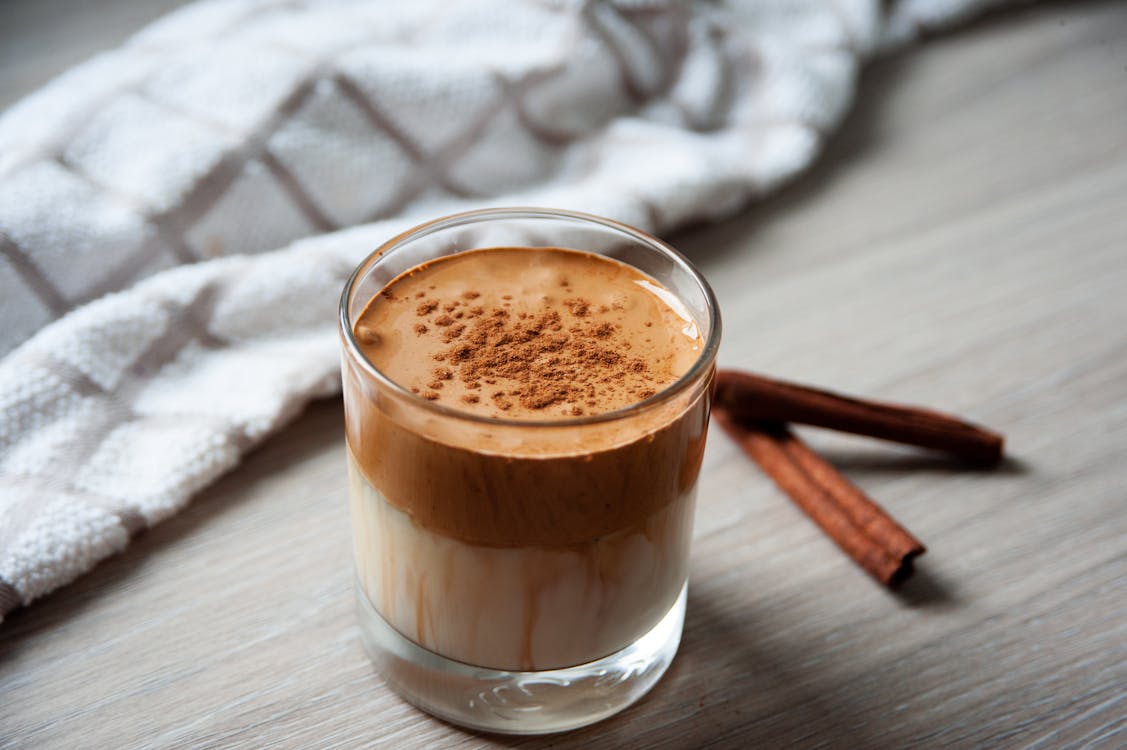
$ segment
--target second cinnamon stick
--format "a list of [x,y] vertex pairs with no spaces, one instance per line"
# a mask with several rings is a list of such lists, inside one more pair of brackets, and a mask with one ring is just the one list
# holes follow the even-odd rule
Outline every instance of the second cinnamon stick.
[[763,470],[839,547],[872,576],[885,585],[894,587],[911,575],[913,559],[925,551],[924,546],[901,527],[882,509],[783,425],[767,423],[750,423],[738,419],[721,406],[713,410],[713,418]]

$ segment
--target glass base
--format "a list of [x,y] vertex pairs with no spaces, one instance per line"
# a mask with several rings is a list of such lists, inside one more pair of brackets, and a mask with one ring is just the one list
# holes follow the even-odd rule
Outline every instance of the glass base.
[[596,661],[568,668],[529,672],[491,670],[448,659],[416,644],[391,627],[373,607],[357,581],[356,596],[362,639],[378,671],[395,691],[414,706],[452,723],[483,731],[513,734],[543,734],[573,729],[600,721],[630,706],[652,688],[670,665],[680,642],[685,611],[686,586],[668,612],[651,630],[626,648]]

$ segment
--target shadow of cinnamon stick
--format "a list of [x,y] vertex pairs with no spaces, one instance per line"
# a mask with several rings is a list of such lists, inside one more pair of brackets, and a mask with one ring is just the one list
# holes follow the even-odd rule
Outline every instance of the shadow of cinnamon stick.
[[938,454],[899,451],[893,452],[878,449],[864,450],[820,449],[824,458],[845,474],[853,476],[866,475],[912,474],[925,473],[934,474],[969,473],[987,475],[1016,476],[1026,476],[1034,473],[1032,465],[1016,457],[1006,456],[999,464],[988,466],[962,461]]

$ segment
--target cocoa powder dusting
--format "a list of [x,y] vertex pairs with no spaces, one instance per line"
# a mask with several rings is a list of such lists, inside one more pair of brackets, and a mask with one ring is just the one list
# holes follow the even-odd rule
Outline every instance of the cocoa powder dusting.
[[445,343],[449,343],[459,338],[465,330],[466,326],[462,324],[456,324],[446,330],[443,334],[443,339]]
[[585,317],[589,314],[590,306],[588,302],[580,299],[569,299],[564,301],[564,304],[575,317]]
[[[443,341],[452,346],[433,355],[435,360],[451,363],[452,367],[436,367],[423,398],[438,399],[444,382],[457,377],[465,390],[479,389],[482,382],[504,386],[489,393],[489,399],[503,413],[518,404],[525,409],[537,411],[562,404],[565,415],[580,416],[595,405],[595,383],[623,383],[629,374],[644,383],[654,383],[644,359],[623,357],[621,351],[629,348],[629,342],[615,339],[619,328],[612,323],[591,318],[592,305],[583,299],[567,299],[562,310],[513,313],[505,306],[472,306],[465,323],[456,324],[448,314],[440,314],[430,322],[444,329]],[[427,302],[429,313],[449,310],[452,303]],[[471,404],[479,402],[478,395],[463,395],[461,401]],[[475,300],[480,294],[466,291],[461,297]]]

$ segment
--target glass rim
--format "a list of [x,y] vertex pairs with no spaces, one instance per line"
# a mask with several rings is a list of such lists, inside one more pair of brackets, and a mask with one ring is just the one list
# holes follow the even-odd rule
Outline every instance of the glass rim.
[[[646,232],[616,220],[582,212],[542,207],[493,207],[460,212],[432,219],[399,233],[368,254],[355,268],[346,282],[340,298],[338,324],[346,355],[378,383],[422,409],[445,417],[487,425],[522,428],[572,427],[617,421],[660,407],[683,393],[699,380],[714,363],[720,344],[721,322],[717,300],[708,282],[687,258],[669,244]],[[520,218],[562,219],[601,226],[625,235],[671,257],[677,267],[688,275],[703,293],[708,311],[709,334],[699,356],[684,374],[654,395],[625,407],[597,414],[546,420],[535,420],[495,417],[473,413],[427,400],[384,374],[364,354],[355,337],[349,308],[354,289],[363,274],[378,260],[409,240],[424,237],[445,229],[492,219],[516,219]]]

